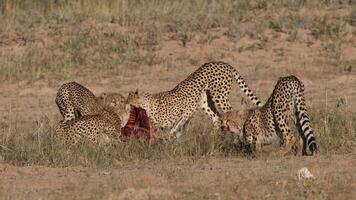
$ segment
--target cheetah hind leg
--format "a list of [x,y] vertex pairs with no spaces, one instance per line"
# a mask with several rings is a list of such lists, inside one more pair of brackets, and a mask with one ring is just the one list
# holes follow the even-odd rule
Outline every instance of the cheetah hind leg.
[[306,152],[307,146],[306,138],[302,136],[300,136],[299,139],[299,141],[296,141],[295,145],[296,147],[296,151],[295,151],[296,153],[295,154],[299,156],[306,156],[307,154],[307,150]]
[[297,140],[294,146],[295,148],[295,155],[300,156],[308,155],[306,153],[306,143],[304,138],[300,137],[298,142]]
[[221,124],[220,118],[220,114],[218,111],[212,98],[209,90],[207,90],[203,92],[201,97],[200,106],[205,113],[212,119],[214,126],[214,130],[220,130]]
[[[209,107],[215,106],[216,109],[215,109],[217,113],[224,113],[228,112],[232,110],[232,106],[231,106],[229,98],[228,98],[230,93],[224,93],[224,90],[226,89],[220,89],[220,90],[213,92],[210,94],[208,90],[207,96],[209,101],[209,106],[211,101],[213,104]],[[231,89],[231,85],[228,90],[230,91]]]

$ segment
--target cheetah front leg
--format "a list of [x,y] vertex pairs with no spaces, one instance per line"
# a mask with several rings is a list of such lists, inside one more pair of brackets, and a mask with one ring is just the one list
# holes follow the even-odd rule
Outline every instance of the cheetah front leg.
[[245,140],[247,143],[248,147],[251,152],[260,152],[262,148],[262,145],[259,139],[255,136],[250,135],[246,137],[245,136]]
[[189,117],[181,117],[181,118],[177,120],[177,121],[171,130],[170,129],[170,134],[176,138],[179,138],[182,134],[183,129],[185,124],[186,124],[189,119]]
[[72,120],[76,118],[75,111],[75,110],[74,106],[70,105],[66,105],[66,109],[63,111],[63,115],[64,119],[63,120],[64,122]]
[[283,140],[282,153],[283,155],[287,155],[291,153],[292,148],[296,141],[294,135],[293,135],[289,126],[288,119],[287,115],[282,115],[282,114],[279,116],[277,116],[277,120],[276,120],[278,128],[279,128]]
[[248,145],[249,150],[252,152],[260,152],[262,148],[262,144],[259,135],[260,132],[261,134],[261,130],[256,129],[256,128],[254,125],[255,122],[254,119],[248,119],[250,120],[246,121],[243,129],[243,137],[245,141]]
[[63,120],[65,117],[65,107],[62,101],[60,101],[56,99],[56,103],[59,109],[61,116],[62,114]]

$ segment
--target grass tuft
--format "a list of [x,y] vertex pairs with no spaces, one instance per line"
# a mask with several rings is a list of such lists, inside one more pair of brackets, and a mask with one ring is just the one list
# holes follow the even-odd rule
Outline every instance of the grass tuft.
[[[228,134],[214,133],[211,130],[206,124],[199,123],[188,126],[187,133],[177,140],[170,142],[158,139],[149,142],[141,139],[133,138],[123,142],[101,145],[95,145],[85,141],[74,145],[65,144],[60,138],[55,137],[52,129],[42,132],[26,133],[27,127],[22,130],[17,122],[13,122],[7,129],[6,134],[2,135],[0,139],[0,155],[3,161],[10,164],[22,166],[29,165],[42,165],[55,167],[76,166],[85,166],[105,168],[114,167],[120,161],[149,160],[163,160],[178,157],[186,156],[190,157],[213,156],[240,156],[247,157],[259,155],[252,155],[248,148],[237,137]],[[322,109],[311,112],[312,127],[314,128],[321,155],[342,154],[352,153],[356,147],[356,117],[342,110],[342,101],[337,108],[326,111]],[[279,151],[278,145],[269,152],[263,151],[263,155],[267,155]],[[279,145],[279,140],[275,142]]]

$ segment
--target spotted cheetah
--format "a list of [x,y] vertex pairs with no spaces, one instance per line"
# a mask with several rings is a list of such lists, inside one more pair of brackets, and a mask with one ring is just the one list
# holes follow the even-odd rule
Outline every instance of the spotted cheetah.
[[210,62],[204,64],[191,74],[184,80],[171,90],[154,94],[151,94],[143,92],[130,92],[127,99],[127,103],[145,109],[153,123],[159,127],[166,128],[171,128],[170,134],[177,138],[181,135],[182,129],[186,123],[198,106],[202,108],[204,112],[210,116],[214,123],[215,127],[219,127],[219,114],[220,112],[224,113],[232,109],[228,98],[232,88],[233,81],[237,82],[240,88],[250,99],[257,106],[261,105],[261,103],[248,87],[241,76],[235,68],[228,64],[223,62]]
[[307,156],[307,145],[312,155],[316,155],[317,151],[317,145],[306,109],[304,93],[304,85],[296,76],[287,76],[279,79],[271,95],[265,105],[260,108],[255,108],[239,111],[232,111],[225,114],[221,117],[221,125],[223,130],[227,131],[227,130],[238,134],[241,136],[257,151],[261,149],[261,145],[270,143],[279,136],[283,142],[282,153],[285,155],[290,153],[293,145],[295,144],[295,138],[291,131],[290,127],[288,123],[291,111],[295,117],[295,122],[301,137],[303,145],[301,153]]
[[119,93],[103,93],[97,98],[99,99],[99,103],[103,106],[107,106],[119,108],[123,109],[125,108],[125,104],[126,98],[122,95]]
[[233,133],[241,138],[243,137],[243,134],[242,129],[247,117],[252,109],[243,109],[245,110],[233,111],[229,111],[225,113],[220,116],[221,126],[221,130],[225,133],[229,132]]
[[115,112],[114,108],[105,108],[100,114],[90,115],[85,115],[77,119],[72,119],[68,121],[62,122],[56,127],[56,134],[59,136],[64,138],[66,142],[75,144],[76,143],[84,138],[94,143],[109,142],[113,140],[118,140],[121,134],[121,125],[120,114]]
[[121,126],[124,127],[128,121],[129,119],[130,111],[130,107],[125,105],[126,99],[122,94],[118,93],[103,93],[97,98],[99,99],[99,103],[105,108],[108,108],[115,109],[119,116],[121,120]]
[[118,138],[118,135],[121,135],[121,126],[125,125],[121,119],[128,118],[128,114],[123,105],[122,102],[124,98],[119,93],[105,93],[97,98],[90,90],[75,82],[70,82],[62,85],[57,92],[56,103],[64,119],[59,124],[56,129],[57,135],[65,136],[66,140],[70,140],[71,142],[76,143],[78,139],[84,137],[96,143],[99,138],[107,140],[111,138]]
[[75,82],[64,83],[59,89],[55,101],[58,107],[63,118],[63,122],[69,121],[78,118],[82,116],[99,114],[103,109],[99,102],[97,98],[90,90],[79,84]]

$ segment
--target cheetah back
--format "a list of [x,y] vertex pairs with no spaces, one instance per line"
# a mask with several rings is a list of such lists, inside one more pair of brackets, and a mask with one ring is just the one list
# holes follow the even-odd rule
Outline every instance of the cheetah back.
[[111,139],[116,140],[118,139],[121,133],[121,129],[109,120],[101,115],[89,115],[81,117],[80,119],[75,119],[61,123],[59,125],[56,130],[57,135],[63,137],[70,143],[75,143],[84,138],[95,143],[101,142],[100,141],[103,137],[106,142],[110,141]]
[[[229,101],[229,97],[234,79],[238,83],[240,87],[249,98],[253,101],[255,105],[260,105],[260,102],[247,86],[237,71],[233,67],[226,63],[220,62],[211,62],[203,65],[190,75],[183,81],[176,86],[172,90],[151,95],[146,93],[138,94],[130,93],[128,99],[128,103],[146,109],[146,110],[155,123],[162,127],[171,127],[182,117],[189,118],[197,108],[200,105],[216,122],[216,116],[220,115],[220,112],[224,113],[231,110],[232,108]],[[202,98],[205,95],[206,100],[201,102]]]
[[98,101],[94,94],[90,90],[79,84],[75,82],[70,82],[62,85],[59,89],[57,93],[56,100],[55,100],[60,112],[64,119],[64,121],[68,121],[77,118],[81,116],[99,114],[102,110],[102,108],[98,102]]

